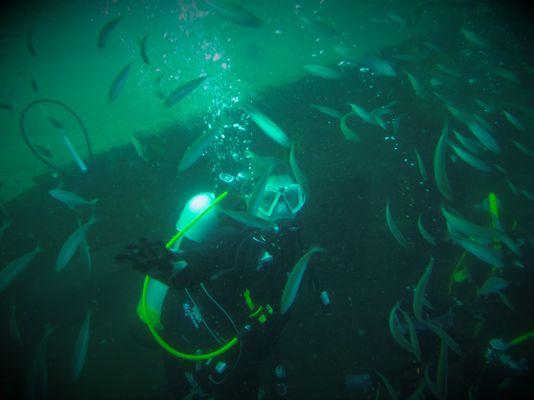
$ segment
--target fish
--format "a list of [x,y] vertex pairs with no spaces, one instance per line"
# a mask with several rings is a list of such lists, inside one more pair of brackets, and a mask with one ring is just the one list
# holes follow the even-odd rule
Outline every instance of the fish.
[[97,221],[94,216],[90,221],[78,228],[71,234],[62,247],[56,261],[55,267],[55,271],[59,272],[67,265],[72,258],[84,239],[88,231]]
[[8,111],[9,112],[13,114],[14,114],[14,91],[13,92],[12,90],[9,98],[9,102],[0,102],[0,110]]
[[376,120],[371,114],[361,107],[356,104],[352,103],[348,103],[356,115],[366,122],[370,124],[375,125],[377,124]]
[[364,64],[373,70],[377,75],[382,76],[393,77],[397,76],[397,72],[395,70],[394,66],[390,62],[374,57],[370,56],[365,59]]
[[178,171],[180,172],[184,171],[190,167],[204,154],[215,138],[215,134],[212,132],[207,132],[200,136],[186,151],[182,157],[178,167]]
[[299,259],[291,271],[289,275],[283,290],[280,302],[280,312],[283,316],[290,308],[295,300],[304,274],[307,268],[310,259],[314,254],[325,251],[323,247],[314,246]]
[[481,297],[486,297],[491,294],[495,294],[507,288],[509,285],[508,281],[507,281],[502,278],[496,276],[492,276],[485,281],[481,287],[477,289],[477,299]]
[[520,189],[521,194],[522,194],[528,199],[531,201],[534,201],[534,194],[533,194],[526,190],[522,189]]
[[261,21],[259,17],[242,7],[232,3],[220,0],[202,0],[209,10],[216,14],[216,15],[236,24],[247,27],[257,27],[261,25]]
[[263,171],[271,169],[278,165],[283,165],[283,162],[278,157],[268,156],[263,156],[256,154],[249,150],[245,150],[245,157],[250,160],[253,169]]
[[494,74],[506,80],[511,83],[517,84],[521,83],[518,77],[514,73],[507,69],[499,67],[495,67],[492,71]]
[[391,310],[389,316],[388,323],[390,332],[394,340],[405,350],[411,353],[415,352],[414,351],[412,344],[405,338],[400,329],[400,323],[398,319],[397,312],[399,309],[399,302]]
[[60,121],[53,117],[49,116],[47,116],[47,118],[50,123],[55,129],[62,130],[64,129],[64,126]]
[[148,56],[147,57],[146,41],[148,37],[148,34],[146,34],[140,41],[139,43],[140,53],[144,63],[147,65],[149,65],[150,64]]
[[291,140],[287,136],[284,132],[277,124],[264,114],[258,110],[248,105],[244,107],[245,111],[255,123],[265,134],[276,142],[285,147],[290,148],[292,144]]
[[421,157],[416,148],[414,151],[414,152],[416,156],[416,159],[418,167],[419,172],[423,181],[427,181],[428,179],[428,177],[427,172]]
[[406,312],[399,308],[399,310],[406,322],[410,339],[410,343],[412,348],[412,351],[418,361],[421,362],[421,350],[417,333],[416,329],[411,317]]
[[201,84],[202,84],[209,75],[203,75],[199,77],[191,80],[181,85],[175,89],[169,94],[165,100],[165,106],[169,107],[173,106],[182,100],[193,91]]
[[0,110],[9,111],[7,112],[14,113],[14,109],[12,101],[10,104],[6,103],[0,102]]
[[420,233],[423,238],[424,239],[429,243],[434,246],[436,246],[436,241],[434,237],[425,229],[422,223],[422,214],[419,214],[417,222],[417,226]]
[[436,185],[440,193],[449,201],[453,201],[454,197],[453,196],[451,187],[447,177],[446,170],[446,147],[448,131],[448,123],[446,122],[443,127],[441,135],[436,146],[434,157],[434,174]]
[[473,121],[467,122],[467,126],[472,134],[479,140],[481,144],[489,150],[495,153],[500,153],[501,150],[500,147],[489,131],[482,126],[477,122]]
[[33,144],[33,146],[38,152],[38,153],[44,157],[48,158],[52,158],[53,156],[52,152],[50,150],[43,146],[38,144]]
[[337,53],[347,61],[351,61],[353,62],[359,59],[360,58],[356,50],[352,48],[346,46],[340,45],[338,45],[333,47],[336,52]]
[[506,307],[507,307],[513,312],[516,310],[508,298],[500,291],[496,292],[496,293],[499,298],[503,303]]
[[465,250],[477,258],[486,263],[498,269],[504,268],[504,263],[500,253],[494,250],[481,245],[471,240],[467,239],[463,239],[458,237],[454,237],[453,241]]
[[11,313],[9,323],[9,329],[10,335],[14,342],[18,345],[22,345],[22,338],[19,326],[18,325],[16,315],[16,306],[12,305],[11,309]]
[[394,22],[395,22],[401,25],[406,25],[406,20],[402,17],[397,14],[389,12],[385,15]]
[[440,339],[445,341],[450,349],[458,355],[461,355],[461,350],[457,342],[443,329],[440,326],[436,325],[428,320],[427,319],[426,324],[430,330],[436,334]]
[[304,68],[312,74],[312,75],[320,77],[326,79],[338,79],[342,76],[340,72],[332,68],[326,66],[320,65],[306,65]]
[[111,34],[117,25],[117,24],[124,18],[120,16],[111,20],[104,25],[100,30],[97,42],[97,48],[101,50],[105,47],[111,35]]
[[495,231],[490,228],[478,225],[467,220],[458,215],[454,214],[445,208],[445,206],[441,206],[441,210],[449,228],[453,232],[458,232],[468,237],[473,237],[479,240],[485,239],[488,242],[492,240],[495,235]]
[[459,158],[472,167],[480,171],[486,172],[490,172],[492,169],[487,163],[476,157],[453,143],[449,143],[454,152],[458,155]]
[[26,44],[28,51],[31,56],[35,56],[36,52],[35,51],[35,47],[33,43],[33,37],[35,29],[36,28],[35,25],[33,25],[28,32],[26,39]]
[[91,200],[88,200],[75,193],[59,189],[54,189],[49,191],[50,195],[57,200],[65,204],[70,208],[74,208],[82,206],[93,206],[100,200],[97,198]]
[[305,27],[316,31],[322,33],[333,36],[339,35],[339,31],[332,25],[321,20],[317,18],[313,18],[302,16],[300,16],[300,20],[301,20]]
[[503,113],[505,117],[510,123],[513,127],[521,131],[525,131],[526,129],[523,123],[515,116],[509,112],[505,110],[503,110]]
[[87,352],[90,336],[90,323],[92,314],[92,310],[88,309],[84,321],[78,335],[75,345],[74,353],[72,362],[72,366],[73,380],[76,381],[80,376],[85,364]]
[[445,340],[442,339],[440,342],[440,349],[438,361],[438,367],[437,372],[436,385],[437,395],[439,400],[446,400],[448,397],[448,346]]
[[142,145],[137,136],[130,134],[130,140],[138,156],[144,161],[148,161],[148,158],[146,154],[146,146]]
[[12,261],[5,267],[0,271],[0,294],[14,281],[17,276],[24,272],[34,259],[36,255],[40,253],[42,249],[38,243],[35,249]]
[[310,108],[311,107],[323,113],[324,114],[337,119],[340,119],[343,115],[342,113],[332,108],[315,104],[310,104]]
[[258,229],[264,231],[273,231],[276,225],[272,222],[263,219],[247,212],[224,209],[221,209],[220,212],[226,215],[232,219],[245,225],[251,228]]
[[403,248],[408,249],[411,245],[400,231],[397,226],[392,217],[390,209],[390,205],[389,201],[390,200],[386,201],[386,221],[389,229],[392,235]]
[[39,94],[40,91],[39,86],[35,78],[36,77],[34,77],[30,75],[30,83],[33,90],[35,94]]
[[347,119],[351,116],[355,116],[354,112],[350,112],[344,115],[343,115],[341,119],[340,120],[340,128],[342,133],[346,139],[353,142],[358,143],[360,142],[360,138],[358,134],[349,128],[347,124]]
[[6,217],[3,221],[2,225],[0,228],[0,239],[2,238],[4,234],[9,228],[13,223],[12,219],[8,217]]
[[292,173],[295,179],[302,189],[304,194],[304,201],[305,201],[309,192],[308,180],[304,173],[298,164],[296,159],[295,152],[295,146],[293,145],[290,152],[289,162]]
[[415,93],[418,97],[425,98],[425,95],[423,89],[416,78],[410,73],[406,71],[404,71],[404,72],[408,78],[413,89]]
[[423,274],[419,280],[414,291],[414,294],[412,303],[413,313],[415,317],[419,322],[423,323],[427,323],[427,320],[423,316],[423,307],[424,305],[426,288],[432,272],[434,259],[431,257],[427,265]]
[[459,79],[461,78],[461,74],[455,70],[442,64],[437,64],[436,67],[450,77],[454,78]]
[[490,47],[487,41],[477,34],[475,32],[462,28],[460,32],[470,44],[481,49],[487,49]]
[[478,142],[473,139],[468,138],[464,136],[457,131],[453,130],[455,137],[462,146],[475,155],[480,155],[481,147]]
[[398,395],[391,384],[388,379],[377,370],[375,368],[375,373],[379,376],[381,380],[389,394],[390,398],[393,400],[398,400]]
[[108,102],[110,103],[114,101],[118,96],[122,90],[130,73],[131,69],[131,63],[130,63],[124,67],[117,76],[112,83],[109,90],[108,95]]
[[[84,259],[87,266],[89,272],[92,272],[92,259],[90,251],[90,248],[87,242],[86,238],[85,236],[82,240],[80,247],[80,252],[83,259]],[[81,220],[78,220],[78,226],[81,228],[82,224]]]
[[528,156],[530,157],[534,157],[534,151],[533,151],[524,145],[519,142],[515,140],[512,140],[513,144],[522,152]]
[[47,398],[48,384],[48,373],[46,363],[46,357],[47,345],[50,335],[55,331],[56,327],[48,325],[45,328],[45,332],[38,345],[30,370],[29,375],[27,379],[25,391],[25,398],[30,399],[30,400]]

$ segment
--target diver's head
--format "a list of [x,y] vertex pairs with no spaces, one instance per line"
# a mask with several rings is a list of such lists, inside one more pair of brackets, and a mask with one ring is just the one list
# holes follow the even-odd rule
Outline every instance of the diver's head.
[[301,185],[296,182],[288,173],[274,174],[269,177],[263,194],[259,202],[259,207],[257,212],[257,216],[268,221],[277,222],[282,220],[294,218],[304,205],[306,199],[304,191]]

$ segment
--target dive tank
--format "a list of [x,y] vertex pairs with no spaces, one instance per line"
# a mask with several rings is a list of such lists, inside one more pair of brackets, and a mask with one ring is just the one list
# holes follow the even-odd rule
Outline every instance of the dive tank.
[[[204,192],[195,195],[187,201],[180,215],[176,224],[177,231],[188,229],[186,233],[169,250],[176,253],[180,251],[180,246],[185,238],[198,243],[202,242],[209,232],[217,226],[217,211],[215,207],[191,225],[197,216],[211,206],[216,197],[214,193],[208,192]],[[147,315],[143,314],[143,309],[140,301],[137,307],[137,313],[140,319],[146,323],[146,318],[150,318],[153,324],[156,329],[161,329],[161,313],[164,301],[168,291],[169,287],[163,283],[155,279],[150,279],[148,284],[146,297],[147,301]],[[187,265],[183,260],[174,265],[176,269],[183,269]]]

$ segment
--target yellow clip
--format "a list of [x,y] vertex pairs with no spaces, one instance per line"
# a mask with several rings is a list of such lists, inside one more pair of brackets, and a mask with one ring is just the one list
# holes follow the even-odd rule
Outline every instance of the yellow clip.
[[255,306],[254,303],[251,298],[249,289],[246,289],[243,295],[245,299],[245,301],[248,307],[251,311],[254,310]]

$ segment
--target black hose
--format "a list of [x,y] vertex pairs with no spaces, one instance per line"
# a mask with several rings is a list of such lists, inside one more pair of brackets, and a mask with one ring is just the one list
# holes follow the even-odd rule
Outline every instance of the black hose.
[[72,109],[62,102],[52,99],[38,99],[40,100],[35,100],[29,103],[23,110],[20,117],[20,128],[22,136],[26,144],[35,156],[46,165],[53,169],[66,175],[74,177],[76,176],[57,166],[45,159],[35,148],[31,142],[24,128],[24,122],[26,114],[31,108],[40,103],[49,103],[54,104],[62,108],[72,115],[75,118],[82,129],[88,151],[89,158],[92,158],[91,144],[87,130],[80,117]]

